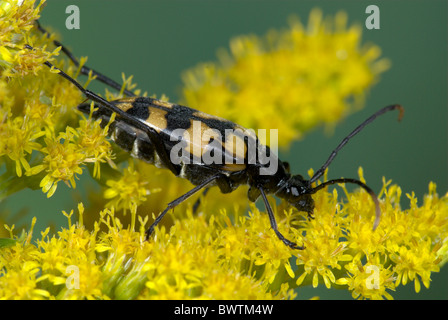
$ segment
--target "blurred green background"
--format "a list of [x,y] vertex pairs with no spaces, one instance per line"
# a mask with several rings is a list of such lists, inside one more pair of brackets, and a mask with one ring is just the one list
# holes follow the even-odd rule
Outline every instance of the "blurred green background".
[[[42,26],[59,33],[62,41],[78,56],[88,56],[88,65],[120,82],[122,72],[134,76],[134,82],[144,91],[159,96],[165,92],[174,103],[179,100],[182,82],[180,76],[182,72],[200,62],[215,61],[217,48],[227,48],[231,37],[244,34],[264,35],[270,28],[283,29],[287,27],[287,18],[294,13],[306,25],[311,8],[320,7],[325,15],[332,15],[341,10],[348,12],[349,24],[357,23],[363,26],[363,43],[372,42],[382,48],[383,56],[391,60],[393,66],[381,76],[380,80],[367,95],[365,108],[349,117],[336,127],[333,135],[325,134],[323,128],[318,128],[293,144],[290,150],[281,152],[281,156],[291,163],[292,172],[305,174],[309,168],[318,169],[343,137],[368,116],[383,106],[400,102],[405,108],[405,118],[397,124],[397,114],[390,114],[377,120],[347,145],[330,167],[329,178],[356,177],[358,167],[363,166],[367,183],[377,192],[381,188],[383,175],[402,187],[405,209],[409,204],[404,194],[414,191],[420,201],[426,192],[430,181],[436,182],[439,195],[448,191],[447,74],[447,8],[447,1],[383,1],[375,3],[371,1],[251,1],[247,0],[227,1],[196,0],[192,1],[104,0],[48,0],[41,19]],[[41,191],[24,191],[10,198],[2,207],[17,216],[21,210],[28,213],[19,220],[28,224],[32,216],[38,216],[37,230],[42,230],[49,223],[66,225],[66,218],[57,212],[62,208],[68,211],[75,209],[77,201],[86,197],[83,183],[88,184],[90,180],[83,177],[76,190],[67,189],[61,182],[55,195],[49,201]],[[416,295],[412,283],[392,295],[398,299],[448,299],[448,266],[439,273],[433,275],[430,290],[423,289]],[[306,299],[316,295],[322,298],[351,298],[347,291],[328,290],[321,285],[317,289],[307,288],[298,290],[298,299]],[[380,30],[369,30],[364,27],[366,6],[376,4],[380,10]],[[69,30],[65,28],[66,7],[74,3],[80,8],[80,30]],[[103,85],[96,84],[88,88],[104,92]],[[74,192],[79,199],[73,201]]]

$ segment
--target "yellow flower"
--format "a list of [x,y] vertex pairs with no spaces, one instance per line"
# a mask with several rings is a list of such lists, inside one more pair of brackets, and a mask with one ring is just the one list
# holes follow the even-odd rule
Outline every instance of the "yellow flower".
[[112,115],[110,123],[103,128],[100,127],[101,119],[94,121],[91,118],[80,121],[80,125],[77,129],[77,136],[78,147],[81,153],[85,154],[85,162],[93,162],[94,164],[93,177],[100,178],[100,163],[108,162],[113,168],[115,165],[112,161],[114,156],[112,153],[111,145],[106,139],[109,128],[109,124],[115,119],[115,115]]
[[[220,212],[225,224],[219,236],[219,252],[223,257],[228,265],[239,264],[242,271],[248,274],[262,275],[268,280],[268,284],[274,287],[286,279],[290,279],[294,277],[290,260],[293,252],[280,241],[272,230],[266,213],[259,211],[255,206],[251,206],[251,211],[248,217],[243,216],[240,210],[235,213],[234,222],[233,224],[225,211]],[[288,238],[294,239],[292,231],[288,232],[290,218],[288,211],[284,219],[278,221],[280,231]]]
[[104,191],[104,199],[111,199],[106,206],[116,208],[117,210],[130,208],[133,206],[137,206],[146,200],[146,196],[150,194],[150,190],[145,187],[148,183],[139,172],[135,170],[132,160],[131,160],[128,167],[123,170],[123,174],[118,181],[110,179],[106,183],[109,188]]
[[[34,218],[28,232],[18,235],[15,226],[5,226],[9,239],[0,239],[0,299],[294,299],[294,288],[310,285],[350,290],[354,298],[377,299],[390,298],[397,287],[413,282],[417,292],[430,286],[431,277],[448,259],[448,195],[438,196],[435,184],[430,183],[428,193],[420,204],[413,193],[409,195],[410,209],[400,208],[401,188],[384,179],[379,197],[382,214],[381,224],[373,231],[374,205],[369,194],[362,190],[348,191],[345,187],[321,190],[313,196],[316,206],[313,220],[284,203],[278,204],[270,198],[280,231],[288,238],[304,246],[305,250],[292,250],[279,241],[271,227],[266,213],[252,204],[247,214],[247,187],[223,196],[216,187],[203,199],[198,213],[193,215],[191,207],[196,198],[177,207],[174,214],[145,241],[145,231],[152,220],[168,203],[191,188],[191,184],[142,162],[130,160],[130,155],[114,154],[106,137],[108,129],[89,117],[80,119],[74,109],[83,99],[78,89],[41,64],[49,59],[76,79],[79,70],[58,57],[59,49],[53,49],[52,40],[36,31],[33,26],[44,1],[35,6],[33,0],[0,2],[0,193],[1,199],[24,188],[42,188],[48,197],[53,195],[61,181],[75,188],[77,177],[89,170],[103,188],[99,191],[90,193],[92,205],[78,205],[79,217],[75,222],[73,211],[63,213],[69,222],[54,235],[48,228],[39,235],[33,235]],[[306,28],[293,19],[287,31],[270,31],[265,37],[241,36],[232,40],[229,53],[220,53],[220,63],[197,68],[185,74],[185,99],[190,106],[234,120],[248,127],[267,128],[282,128],[280,140],[286,144],[318,123],[334,123],[352,109],[346,102],[349,97],[362,100],[363,94],[387,66],[374,45],[360,49],[360,27],[346,27],[346,15],[338,14],[323,24],[320,11],[313,11]],[[120,97],[123,91],[117,95],[107,91],[104,95],[108,100]],[[134,88],[130,78],[123,77],[124,87]],[[126,221],[120,210],[131,212],[131,222]],[[26,42],[36,50],[25,49]],[[254,113],[262,105],[264,111]],[[364,180],[361,168],[358,175]]]
[[394,271],[397,273],[396,285],[402,284],[406,285],[408,281],[414,281],[415,290],[418,294],[421,288],[420,279],[426,288],[429,288],[431,272],[438,272],[439,269],[436,250],[434,248],[438,249],[438,247],[431,244],[431,239],[427,239],[426,241],[422,241],[418,243],[414,241],[399,247],[397,252],[392,253],[390,256],[395,265]]
[[[326,287],[348,288],[355,298],[373,299],[390,298],[396,287],[413,280],[418,293],[421,281],[428,288],[432,272],[438,272],[440,263],[438,239],[447,237],[448,197],[438,198],[432,183],[431,190],[424,205],[419,207],[414,203],[412,208],[404,211],[383,207],[383,216],[386,220],[391,214],[399,219],[412,215],[413,210],[419,210],[424,215],[431,211],[436,221],[444,221],[439,230],[432,230],[433,236],[426,236],[419,241],[387,238],[377,244],[370,243],[370,252],[366,253],[359,246],[350,246],[352,238],[347,235],[358,231],[349,229],[353,218],[349,208],[360,201],[367,202],[364,192],[348,193],[348,202],[337,201],[337,193],[322,190],[316,200],[316,218],[311,220],[301,219],[301,215],[286,211],[283,219],[279,219],[279,228],[291,237],[295,234],[301,237],[306,248],[301,251],[290,250],[275,238],[265,214],[253,207],[248,218],[236,212],[233,223],[228,214],[192,216],[191,211],[183,218],[176,218],[168,233],[164,227],[156,228],[154,238],[144,242],[145,221],[140,220],[141,227],[139,232],[124,227],[111,209],[102,212],[93,232],[88,232],[81,223],[71,224],[72,212],[66,215],[70,224],[56,235],[49,237],[47,228],[35,245],[22,241],[0,249],[0,262],[2,270],[0,297],[10,298],[17,293],[17,298],[100,299],[118,298],[135,299],[185,299],[189,298],[238,299],[259,299],[294,298],[293,293],[287,283],[303,286],[307,283],[317,286],[321,278]],[[79,274],[78,280],[66,271],[74,266]],[[377,230],[390,230],[393,226],[381,223]],[[78,289],[71,288],[71,282],[78,281]],[[335,205],[341,208],[332,213],[329,209]],[[293,268],[290,261],[295,257],[297,268]],[[101,225],[106,226],[105,233],[99,233]],[[384,186],[385,195],[392,186]],[[364,225],[372,226],[371,221],[365,221]],[[83,206],[78,209],[82,218]],[[38,278],[33,270],[40,270]],[[278,206],[272,204],[278,215]],[[294,227],[294,221],[300,222]]]
[[33,151],[41,149],[41,145],[35,141],[45,133],[39,130],[41,129],[32,125],[23,118],[16,118],[12,120],[7,119],[4,123],[0,123],[0,157],[7,155],[11,160],[15,162],[16,173],[18,177],[22,177],[22,166],[25,170],[29,170],[30,168],[27,158]]
[[349,277],[341,278],[336,281],[336,284],[343,285],[347,285],[352,294],[353,298],[373,299],[377,300],[385,298],[392,299],[392,297],[388,290],[394,290],[395,288],[393,272],[388,268],[384,268],[385,262],[380,261],[378,256],[368,257],[368,261],[364,265],[359,261],[354,261],[345,266],[348,271]]
[[[8,170],[0,180],[5,182],[7,186],[14,185],[12,193],[24,188],[40,186],[49,198],[56,190],[58,182],[62,181],[71,186],[75,186],[76,175],[82,173],[83,165],[94,161],[94,176],[99,177],[100,162],[111,162],[112,155],[109,143],[106,139],[107,128],[101,130],[99,123],[88,120],[80,121],[80,127],[73,129],[67,122],[76,117],[73,107],[80,103],[81,93],[70,84],[60,80],[57,76],[48,72],[43,63],[50,60],[59,53],[60,48],[56,48],[52,51],[45,50],[52,40],[33,30],[44,0],[35,6],[34,1],[24,1],[20,3],[11,0],[2,2],[2,14],[0,18],[1,31],[0,38],[2,45],[0,60],[2,60],[0,72],[0,97],[1,101],[0,114],[0,158],[2,162],[8,164],[3,158],[7,157],[15,163],[15,175],[20,178],[25,170],[26,176],[18,183],[12,183],[12,172]],[[34,51],[24,47],[26,43],[34,46]],[[72,74],[74,68],[68,68],[67,73]]]
[[[44,193],[47,193],[47,197],[51,197],[57,189],[57,182],[62,180],[69,186],[75,187],[76,185],[75,179],[77,174],[81,174],[82,170],[80,166],[85,159],[85,155],[77,152],[78,151],[75,144],[71,143],[71,137],[62,142],[63,137],[61,136],[57,139],[45,139],[47,147],[43,148],[42,152],[47,154],[44,159],[43,164],[39,169],[41,168],[46,170],[47,174],[42,180],[40,184]],[[70,128],[67,128],[67,133],[71,136]]]
[[47,299],[51,296],[45,289],[39,289],[39,279],[38,275],[40,270],[30,263],[23,265],[21,270],[12,270],[6,273],[2,271],[0,274],[0,299],[9,300],[13,299],[18,300],[27,300],[32,299],[34,300]]
[[[337,192],[320,191],[316,196],[316,216],[310,220],[290,210],[279,212],[281,207],[272,204],[277,215],[280,230],[291,238],[299,237],[306,247],[303,251],[288,249],[270,229],[267,216],[253,206],[248,217],[238,210],[233,217],[222,212],[218,215],[202,214],[196,217],[188,209],[185,218],[174,218],[174,224],[167,233],[166,227],[157,228],[152,239],[144,241],[145,222],[141,218],[139,231],[124,227],[112,209],[102,211],[93,231],[88,231],[81,222],[72,223],[73,212],[64,213],[70,223],[57,234],[49,237],[47,228],[35,245],[26,240],[16,240],[15,244],[0,248],[0,265],[3,275],[0,279],[0,298],[44,299],[277,299],[294,298],[293,287],[309,284],[316,286],[322,281],[327,288],[349,289],[354,298],[372,299],[393,298],[392,293],[398,287],[412,280],[418,293],[422,282],[428,288],[432,272],[438,272],[441,262],[439,239],[447,237],[448,221],[448,195],[439,199],[435,192],[435,187],[432,183],[425,202],[420,208],[414,201],[410,209],[402,211],[384,204],[391,198],[382,198],[383,216],[386,220],[392,215],[396,219],[419,218],[412,213],[417,210],[423,218],[431,212],[434,221],[441,221],[437,230],[433,229],[421,239],[395,239],[393,234],[378,242],[370,242],[368,254],[360,246],[350,246],[355,233],[365,229],[351,230],[350,225],[355,220],[350,208],[364,201],[363,208],[371,200],[361,191],[349,192],[347,202],[338,199]],[[377,230],[386,233],[395,226],[381,223]],[[384,185],[385,195],[397,187]],[[373,223],[368,218],[363,224],[371,228]],[[84,208],[81,204],[78,209],[82,220]],[[70,270],[76,270],[76,278]]]
[[[289,29],[280,31],[272,30],[263,37],[248,35],[235,37],[230,42],[230,52],[223,49],[219,52],[219,62],[202,63],[183,74],[184,87],[183,92],[185,104],[236,122],[248,128],[279,129],[279,145],[285,146],[308,130],[322,123],[330,126],[348,114],[354,108],[347,101],[352,97],[355,101],[355,107],[360,108],[366,90],[375,83],[379,74],[388,68],[389,62],[384,59],[379,59],[380,49],[376,46],[361,46],[361,28],[357,26],[346,27],[347,17],[345,13],[339,13],[333,18],[323,19],[321,11],[316,9],[311,12],[307,26],[302,25],[296,18],[291,18]],[[261,108],[264,112],[255,112]]]

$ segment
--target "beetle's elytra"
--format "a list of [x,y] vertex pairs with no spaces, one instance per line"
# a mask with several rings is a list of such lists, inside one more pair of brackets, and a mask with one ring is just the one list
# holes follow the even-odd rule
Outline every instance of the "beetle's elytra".
[[[164,211],[160,213],[146,233],[147,239],[167,212],[196,193],[202,190],[207,191],[209,187],[218,186],[222,193],[230,193],[243,184],[249,185],[248,198],[253,202],[261,197],[266,207],[272,228],[280,240],[286,245],[294,249],[305,249],[286,238],[278,231],[276,220],[266,196],[272,194],[288,202],[300,211],[307,212],[311,217],[314,209],[313,194],[329,185],[339,183],[351,183],[359,185],[370,194],[375,204],[374,230],[380,221],[380,209],[378,200],[374,192],[365,184],[359,180],[346,178],[334,179],[313,187],[312,183],[318,180],[345,144],[378,116],[392,110],[400,110],[399,120],[405,110],[399,105],[391,105],[381,109],[368,118],[347,136],[331,153],[329,158],[310,180],[306,180],[300,175],[289,174],[289,165],[281,160],[266,146],[260,143],[257,136],[241,126],[225,119],[206,114],[191,108],[151,98],[135,96],[132,92],[125,90],[126,98],[113,101],[108,101],[91,91],[85,89],[75,80],[47,61],[45,65],[58,71],[58,74],[73,84],[90,100],[94,102],[96,109],[92,114],[94,118],[101,118],[103,126],[108,123],[112,113],[116,113],[115,121],[110,124],[109,135],[116,144],[135,157],[168,169],[175,175],[189,180],[195,187],[170,203]],[[92,72],[96,79],[116,89],[120,89],[121,85],[98,72],[83,65],[80,72],[86,75]],[[54,41],[56,46],[60,46],[74,64],[79,65],[78,61],[59,41]],[[79,104],[78,109],[86,113],[90,113],[91,102]],[[182,144],[183,157],[173,157],[174,148]],[[261,174],[268,166],[276,169],[266,174]],[[260,154],[269,156],[269,164],[261,158]],[[207,157],[223,161],[206,162]],[[46,34],[48,33],[36,22],[39,30]],[[226,133],[231,132],[231,139]],[[208,133],[207,140],[203,135]],[[253,156],[249,150],[255,151]]]

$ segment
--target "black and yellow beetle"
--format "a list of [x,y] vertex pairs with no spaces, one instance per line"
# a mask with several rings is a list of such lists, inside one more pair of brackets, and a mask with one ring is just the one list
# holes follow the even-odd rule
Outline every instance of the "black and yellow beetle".
[[[147,239],[167,212],[201,190],[207,191],[209,187],[218,186],[222,193],[230,193],[243,184],[249,185],[248,197],[253,203],[261,196],[266,207],[272,229],[284,244],[294,249],[305,249],[286,238],[279,232],[273,212],[267,199],[267,195],[271,194],[285,200],[299,210],[307,213],[311,217],[315,206],[312,194],[329,185],[339,183],[354,183],[365,189],[371,196],[375,204],[375,215],[374,230],[379,223],[381,214],[378,200],[374,192],[364,183],[355,179],[342,178],[327,181],[315,187],[312,186],[322,175],[340,150],[350,139],[381,114],[396,109],[400,111],[399,120],[403,114],[403,108],[399,105],[392,105],[381,109],[368,118],[354,130],[333,150],[328,159],[309,181],[298,175],[290,175],[288,165],[271,152],[269,147],[261,144],[256,135],[239,125],[225,119],[210,115],[191,108],[147,97],[137,97],[131,92],[125,89],[126,98],[108,101],[91,91],[83,88],[78,82],[49,62],[45,62],[45,65],[58,71],[58,74],[72,83],[90,100],[94,102],[96,109],[93,113],[93,118],[102,118],[102,125],[109,123],[112,113],[116,113],[116,119],[110,124],[109,133],[112,140],[119,146],[130,153],[134,157],[168,169],[175,175],[189,180],[195,187],[183,195],[168,204],[166,209],[157,217],[146,233]],[[120,89],[121,85],[84,65],[80,72],[86,75],[90,72],[100,81],[116,89]],[[59,41],[53,41],[78,66],[77,60]],[[91,103],[83,103],[77,107],[83,112],[90,114]],[[216,159],[216,155],[224,161],[207,162],[202,159],[207,156]],[[182,157],[174,148],[180,145],[184,147],[178,150],[185,152]],[[260,155],[269,155],[269,164],[265,160]],[[43,33],[47,33],[37,22],[38,29]],[[274,163],[275,170],[268,170]],[[193,129],[195,124],[199,126],[197,130]],[[187,134],[178,134],[179,130]],[[230,139],[226,132],[231,132]],[[214,132],[212,136],[205,133]],[[26,48],[33,49],[27,44]]]

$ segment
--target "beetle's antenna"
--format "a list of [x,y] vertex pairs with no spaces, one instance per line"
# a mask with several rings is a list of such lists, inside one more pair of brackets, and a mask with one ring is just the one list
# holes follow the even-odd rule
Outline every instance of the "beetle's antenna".
[[373,190],[364,183],[358,180],[349,178],[339,178],[341,179],[336,179],[328,181],[325,182],[313,188],[311,193],[315,193],[329,185],[340,183],[351,183],[359,185],[361,187],[368,192],[375,204],[375,219],[373,227],[373,231],[377,228],[380,222],[381,214],[380,206],[379,205],[379,201],[376,195]]
[[[122,89],[122,85],[116,82],[110,78],[104,75],[99,72],[84,65],[82,65],[80,69],[80,73],[88,76],[90,72],[96,77],[95,79],[119,91]],[[61,42],[57,40],[53,40],[53,44],[57,47],[61,47],[61,51],[71,60],[76,67],[81,66],[78,60]],[[50,39],[50,34],[47,30],[43,28],[38,20],[35,20],[36,25],[38,30],[48,37]],[[130,97],[137,96],[133,92],[125,88],[123,93]]]
[[404,112],[404,108],[400,105],[391,105],[381,109],[368,118],[355,129],[347,136],[343,139],[340,143],[332,152],[327,160],[322,167],[318,170],[316,172],[310,180],[310,184],[316,181],[322,176],[326,169],[331,163],[333,161],[337,154],[351,138],[357,134],[365,127],[379,116],[389,111],[397,109],[400,111],[398,119],[400,121],[403,116]]

